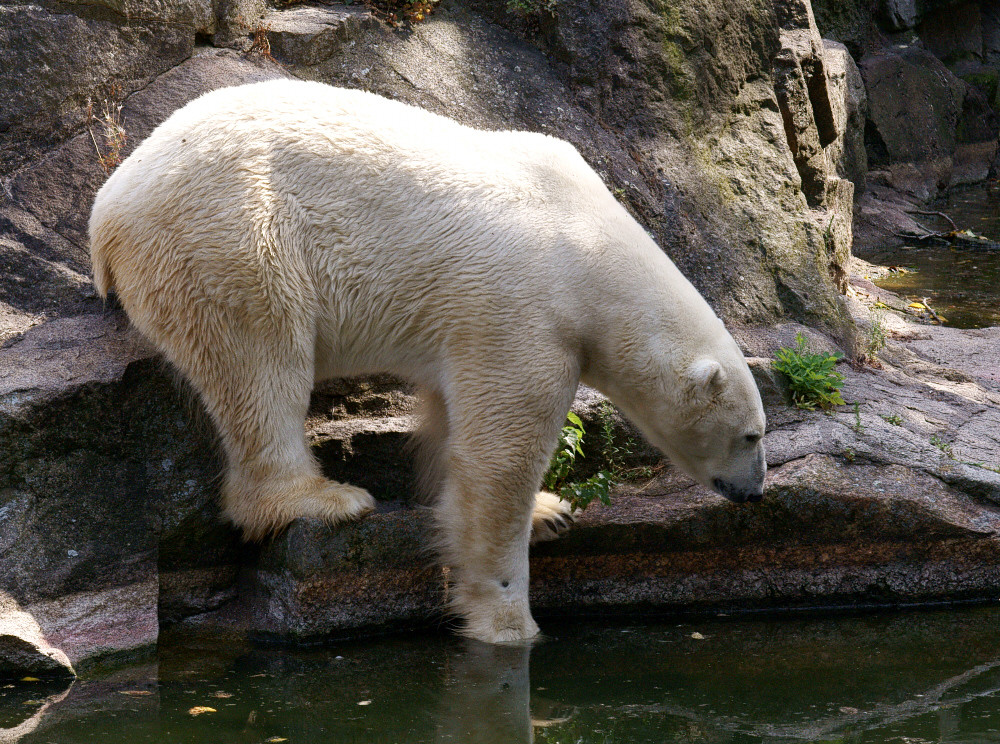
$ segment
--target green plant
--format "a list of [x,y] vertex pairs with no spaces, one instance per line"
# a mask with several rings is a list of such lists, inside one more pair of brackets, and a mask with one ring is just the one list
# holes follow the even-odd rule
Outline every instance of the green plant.
[[628,461],[634,458],[637,445],[636,441],[631,437],[626,437],[622,442],[620,435],[616,434],[614,415],[614,409],[611,403],[606,400],[601,403],[598,412],[598,419],[600,423],[600,454],[607,471],[616,481],[634,481],[653,477],[658,469],[648,465],[631,467],[627,465]]
[[573,509],[585,509],[595,498],[607,506],[611,503],[610,490],[613,482],[611,474],[603,470],[583,481],[574,481],[570,479],[577,456],[583,457],[582,443],[585,433],[582,422],[576,414],[570,412],[567,416],[567,425],[563,427],[560,433],[558,446],[543,480],[544,487],[570,503]]
[[895,426],[902,426],[903,421],[901,416],[897,414],[891,414],[889,415],[883,415],[882,418],[888,423]]
[[937,448],[950,459],[954,459],[954,455],[952,449],[952,445],[946,442],[937,434],[932,434],[930,438],[930,443]]
[[870,361],[874,361],[880,351],[885,348],[887,341],[887,337],[884,325],[884,313],[871,311],[871,324],[866,334],[866,341],[863,353],[866,360]]
[[839,353],[815,353],[810,351],[802,334],[797,334],[795,348],[782,347],[778,350],[773,367],[787,378],[794,405],[805,410],[828,409],[845,403],[840,393],[844,377],[833,369],[843,355]]
[[860,402],[855,401],[853,404],[853,410],[855,418],[855,421],[851,428],[857,433],[862,433],[865,428],[861,420],[860,413]]
[[506,0],[506,4],[507,10],[523,17],[535,16],[545,13],[555,16],[558,0]]

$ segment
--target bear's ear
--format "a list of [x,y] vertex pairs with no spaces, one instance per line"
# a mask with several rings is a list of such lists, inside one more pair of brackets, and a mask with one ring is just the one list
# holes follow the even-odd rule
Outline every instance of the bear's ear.
[[721,388],[726,379],[726,373],[718,361],[708,358],[698,359],[688,370],[689,378],[697,396],[709,396]]

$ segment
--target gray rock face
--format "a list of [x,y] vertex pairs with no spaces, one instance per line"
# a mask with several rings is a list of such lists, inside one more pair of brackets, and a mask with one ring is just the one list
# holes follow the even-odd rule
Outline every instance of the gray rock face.
[[[355,6],[301,6],[265,12],[271,54],[281,62],[195,45],[199,41],[242,47],[265,7],[257,1],[163,3],[103,2],[0,6],[0,90],[8,104],[0,118],[0,589],[15,605],[0,616],[32,619],[49,647],[19,628],[0,654],[17,670],[44,658],[80,668],[105,654],[138,651],[156,641],[158,625],[194,617],[259,633],[299,637],[424,624],[440,617],[447,600],[447,574],[432,566],[426,512],[401,504],[415,497],[412,467],[402,445],[415,424],[413,396],[391,379],[337,382],[316,391],[307,424],[309,440],[328,474],[369,488],[386,502],[368,520],[336,530],[302,521],[262,548],[244,547],[219,517],[214,495],[220,465],[210,426],[188,392],[131,332],[121,314],[97,301],[90,283],[85,225],[93,195],[104,178],[86,124],[86,100],[98,103],[120,88],[129,150],[175,109],[212,88],[290,75],[373,90],[481,127],[533,129],[571,140],[735,329],[749,354],[766,359],[802,326],[759,329],[789,315],[850,342],[853,324],[836,289],[845,285],[851,238],[852,185],[863,177],[864,87],[843,47],[821,43],[808,3],[750,4],[729,0],[674,2],[565,0],[530,46],[503,28],[519,24],[497,3],[451,4],[405,33],[388,30]],[[1000,476],[971,462],[995,466],[996,396],[978,366],[952,388],[939,380],[946,373],[912,347],[899,349],[881,374],[849,373],[849,394],[862,402],[863,429],[854,430],[854,414],[800,415],[783,406],[780,383],[761,361],[755,364],[770,401],[772,467],[765,508],[742,511],[670,474],[623,492],[614,507],[589,509],[569,539],[535,549],[533,597],[538,610],[782,606],[839,601],[916,601],[948,596],[947,571],[961,575],[953,590],[964,597],[996,594],[992,506]],[[881,92],[907,64],[908,95],[935,79],[933,120],[910,125],[887,103],[870,115],[895,143],[933,131],[922,164],[953,158],[960,136],[937,127],[941,119],[957,127],[968,96],[929,59],[889,51],[871,74]],[[586,468],[600,462],[598,398],[586,390],[576,405],[588,423]],[[906,391],[908,425],[896,428],[880,417]],[[929,442],[930,431],[949,438],[951,458]],[[631,448],[635,463],[650,463],[653,454],[642,443]],[[984,13],[981,25],[985,47],[994,27]]]
[[0,679],[19,678],[25,676],[48,677],[71,677],[76,675],[71,663],[63,651],[50,645],[36,619],[30,614],[19,609],[17,603],[4,593],[0,592]]
[[838,136],[825,150],[830,171],[854,184],[854,198],[859,198],[866,188],[866,178],[868,171],[868,162],[864,139],[865,123],[868,111],[867,92],[859,69],[844,44],[827,40],[824,44],[826,71],[831,102]]
[[0,176],[6,175],[33,158],[37,157],[87,123],[87,98],[99,107],[101,99],[112,96],[111,85],[121,86],[122,94],[135,91],[190,56],[195,35],[165,20],[152,20],[143,24],[125,24],[103,20],[92,20],[69,13],[53,13],[34,6],[0,5],[0,82],[0,95],[6,103],[0,115]]
[[964,97],[964,87],[937,58],[927,51],[915,46],[904,45],[865,57],[859,66],[868,92],[869,115],[873,128],[869,141],[869,162],[872,167],[885,166],[895,162],[916,163],[930,175],[937,175],[939,186],[946,186],[950,175],[950,159],[956,144],[956,128]]

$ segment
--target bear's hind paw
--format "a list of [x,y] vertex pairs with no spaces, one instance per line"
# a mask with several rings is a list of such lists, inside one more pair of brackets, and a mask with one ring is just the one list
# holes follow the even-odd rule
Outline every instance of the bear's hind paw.
[[334,524],[363,517],[375,509],[375,500],[367,490],[347,484],[333,481],[324,481],[315,491],[302,494],[297,500],[295,517],[315,517]]
[[312,517],[335,524],[359,518],[374,510],[376,502],[367,490],[350,485],[334,482],[318,476],[310,476],[277,483],[224,489],[223,499],[225,516],[243,531],[246,540],[257,541],[281,531],[297,518]]
[[532,516],[532,523],[531,544],[557,539],[567,532],[576,520],[579,510],[573,510],[569,503],[561,499],[557,495],[543,491],[537,493],[535,506]]

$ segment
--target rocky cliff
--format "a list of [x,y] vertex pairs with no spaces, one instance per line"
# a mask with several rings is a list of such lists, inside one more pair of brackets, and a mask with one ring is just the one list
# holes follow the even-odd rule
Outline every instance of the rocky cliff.
[[[445,1],[423,22],[393,28],[359,5],[296,3],[275,8],[247,0],[44,2],[0,5],[0,153],[0,573],[0,638],[20,638],[44,669],[150,645],[163,622],[219,623],[256,633],[313,637],[426,623],[439,617],[447,584],[439,569],[423,568],[423,517],[405,504],[412,495],[411,466],[399,447],[412,427],[413,400],[404,386],[386,379],[331,383],[317,390],[307,424],[313,448],[328,472],[372,489],[384,506],[365,521],[336,531],[304,521],[264,547],[245,547],[219,519],[215,496],[219,463],[210,426],[192,396],[133,333],[120,312],[97,301],[89,277],[85,227],[92,197],[103,180],[108,118],[124,126],[127,152],[177,107],[208,89],[290,75],[372,90],[484,128],[533,129],[569,139],[726,319],[751,357],[768,357],[801,329],[818,345],[860,349],[869,311],[842,294],[848,282],[854,194],[864,188],[873,149],[866,134],[885,100],[865,71],[869,36],[824,42],[808,1],[564,0],[526,16],[497,3]],[[534,601],[541,612],[652,612],[695,607],[742,608],[996,596],[999,592],[995,506],[1000,493],[995,435],[1000,392],[987,364],[943,372],[963,360],[920,348],[927,334],[901,326],[879,369],[849,369],[848,398],[860,407],[828,416],[790,411],[765,360],[754,363],[769,401],[769,487],[761,509],[739,510],[669,472],[623,491],[613,508],[592,508],[568,539],[539,548],[533,560]],[[575,405],[596,430],[599,404],[586,390]],[[843,27],[867,28],[868,16]]]
[[883,0],[877,3],[818,0],[814,4],[822,34],[847,45],[858,64],[867,95],[863,135],[869,170],[869,195],[859,204],[859,247],[862,253],[875,245],[899,239],[898,233],[920,234],[922,230],[904,211],[939,194],[943,190],[997,177],[1000,164],[997,159],[1000,64],[1000,12],[994,2],[946,0]]

